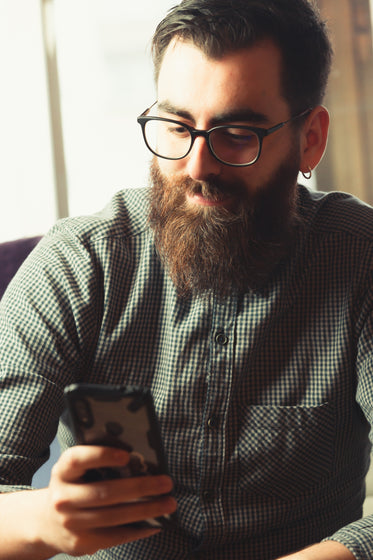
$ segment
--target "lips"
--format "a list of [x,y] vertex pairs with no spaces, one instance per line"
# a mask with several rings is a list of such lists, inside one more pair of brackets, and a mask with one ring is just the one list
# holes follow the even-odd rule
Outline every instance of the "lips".
[[201,193],[187,193],[186,197],[189,202],[203,206],[210,207],[229,206],[233,200],[233,196],[224,195],[222,192],[219,198],[215,196],[214,198],[205,196]]
[[234,199],[232,192],[233,189],[223,185],[218,185],[207,182],[194,182],[186,186],[186,198],[190,203],[206,207],[229,207]]

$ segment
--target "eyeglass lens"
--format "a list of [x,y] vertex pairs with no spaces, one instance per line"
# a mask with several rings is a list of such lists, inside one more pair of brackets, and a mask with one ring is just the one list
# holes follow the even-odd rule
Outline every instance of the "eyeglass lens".
[[[246,165],[251,163],[256,160],[259,152],[260,146],[259,138],[255,133],[244,128],[232,126],[222,126],[211,131],[209,135],[210,146],[216,157],[226,163],[237,165]],[[146,140],[150,149],[156,154],[161,157],[172,159],[180,159],[186,156],[190,149],[192,142],[192,136],[189,130],[180,124],[167,121],[155,120],[148,120],[145,126],[145,132]]]

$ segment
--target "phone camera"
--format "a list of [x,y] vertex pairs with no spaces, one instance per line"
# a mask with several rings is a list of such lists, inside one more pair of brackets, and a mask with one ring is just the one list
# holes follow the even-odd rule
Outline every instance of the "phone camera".
[[93,420],[90,408],[89,403],[83,399],[78,399],[80,400],[75,401],[75,411],[78,419],[81,425],[88,428],[92,426],[93,424]]

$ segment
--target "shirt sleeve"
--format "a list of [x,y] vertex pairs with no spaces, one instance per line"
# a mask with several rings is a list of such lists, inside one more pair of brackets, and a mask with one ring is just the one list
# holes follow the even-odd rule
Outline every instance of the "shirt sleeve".
[[87,248],[70,231],[61,227],[44,238],[20,268],[4,295],[0,305],[0,491],[16,490],[30,487],[33,474],[49,458],[49,447],[57,431],[59,417],[63,409],[63,389],[67,384],[75,381],[87,367],[95,339],[95,332],[99,319],[96,303],[95,289],[94,259]]
[[[359,317],[356,322],[358,340],[357,367],[357,381],[356,400],[369,423],[371,427],[370,432],[370,440],[373,441],[373,324],[373,278],[370,279],[368,291],[364,298],[364,300]],[[357,560],[368,560],[373,557],[373,515],[369,515],[359,520],[342,528],[333,535],[328,540],[335,540],[346,546],[355,556]]]

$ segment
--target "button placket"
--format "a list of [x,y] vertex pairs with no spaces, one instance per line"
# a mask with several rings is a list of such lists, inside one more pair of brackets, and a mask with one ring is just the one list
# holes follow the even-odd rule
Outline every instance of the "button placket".
[[226,422],[230,399],[232,383],[235,333],[235,327],[237,316],[237,300],[233,297],[223,301],[214,300],[213,307],[213,317],[211,328],[210,349],[207,384],[207,390],[204,411],[203,434],[203,448],[201,466],[200,493],[205,519],[206,532],[215,525],[218,518],[224,519],[224,512],[219,498],[224,479],[224,472],[226,461],[225,453],[226,449]]

